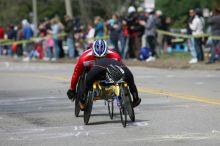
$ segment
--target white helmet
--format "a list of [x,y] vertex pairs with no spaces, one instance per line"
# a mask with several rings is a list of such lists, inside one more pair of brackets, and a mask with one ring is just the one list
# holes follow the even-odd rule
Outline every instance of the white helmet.
[[92,50],[94,55],[94,56],[99,57],[104,57],[107,53],[108,50],[107,43],[105,40],[97,40],[93,42]]

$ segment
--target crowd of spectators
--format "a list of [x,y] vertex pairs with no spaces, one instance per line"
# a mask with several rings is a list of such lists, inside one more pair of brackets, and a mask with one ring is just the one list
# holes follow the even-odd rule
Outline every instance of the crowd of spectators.
[[211,12],[209,17],[207,20],[207,24],[205,21],[204,17],[203,17],[201,9],[190,9],[189,11],[189,15],[187,25],[187,33],[192,36],[192,37],[188,39],[189,49],[191,53],[192,57],[192,58],[189,62],[190,64],[199,62],[200,61],[204,61],[204,45],[205,45],[209,46],[210,50],[209,51],[209,59],[207,63],[207,64],[211,64],[215,62],[216,60],[220,60],[220,39],[216,40],[214,40],[210,37],[204,39],[204,37],[197,37],[204,35],[207,26],[207,33],[211,36],[220,36],[220,5],[219,5]]
[[[161,11],[148,8],[138,7],[137,9],[130,5],[126,16],[121,16],[117,14],[113,14],[108,18],[103,19],[99,16],[94,17],[93,22],[86,24],[82,24],[80,17],[71,18],[70,16],[64,16],[61,21],[59,17],[55,17],[51,19],[46,18],[38,23],[40,24],[36,27],[26,19],[22,20],[20,25],[11,25],[6,28],[0,27],[0,55],[5,55],[19,57],[23,57],[23,61],[28,61],[38,59],[42,59],[46,61],[55,61],[60,58],[66,57],[73,59],[79,56],[84,51],[92,46],[92,42],[97,38],[102,38],[107,40],[112,45],[108,46],[118,52],[124,59],[129,58],[149,61],[153,61],[158,58],[160,51],[165,52],[172,46],[172,37],[158,33],[157,29],[166,31],[170,31],[171,20],[170,17],[165,17]],[[204,34],[205,22],[200,9],[189,9],[189,18],[187,24],[187,34],[194,36]],[[188,47],[192,55],[192,59],[188,63],[196,63],[204,60],[203,43],[202,38],[192,37],[188,39]],[[220,35],[220,8],[219,6],[214,9],[212,16],[207,21],[211,35],[218,36]],[[209,63],[213,63],[215,60],[220,59],[219,50],[219,41],[208,39],[211,46]],[[10,40],[8,44],[4,40]]]

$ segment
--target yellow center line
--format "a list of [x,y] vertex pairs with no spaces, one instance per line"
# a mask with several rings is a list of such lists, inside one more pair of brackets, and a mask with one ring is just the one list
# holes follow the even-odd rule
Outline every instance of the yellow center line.
[[0,73],[2,75],[18,76],[23,77],[27,77],[40,78],[52,80],[63,81],[70,81],[70,79],[64,76],[52,76],[40,74],[37,74],[37,75],[33,73],[34,74],[28,73],[13,73],[9,72],[11,73]]
[[162,95],[169,96],[181,99],[189,100],[205,103],[216,105],[220,105],[220,101],[219,99],[215,99],[211,97],[204,97],[191,95],[183,93],[178,93],[171,91],[162,90],[154,89],[150,89],[138,87],[138,91],[144,93],[151,94]]
[[[162,89],[160,90],[156,89],[152,89],[148,88],[138,87],[138,91],[142,93],[153,94],[160,95],[169,96],[181,99],[189,100],[194,101],[205,103],[216,105],[220,105],[220,99],[216,99],[211,97],[204,97],[191,95],[183,93],[176,92],[164,90]],[[45,79],[61,81],[65,81],[69,82],[70,80],[71,79],[64,76],[52,76],[35,74],[25,73],[13,73],[9,72],[11,73],[0,73],[0,74],[5,75],[19,76],[26,77],[42,78]]]

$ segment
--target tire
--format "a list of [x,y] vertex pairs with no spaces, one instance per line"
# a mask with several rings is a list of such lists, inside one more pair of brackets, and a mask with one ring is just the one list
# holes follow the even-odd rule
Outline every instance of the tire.
[[125,108],[123,106],[122,108],[121,106],[120,111],[121,122],[124,128],[126,127],[127,123],[127,113]]
[[79,117],[80,109],[79,100],[77,98],[75,101],[75,117]]
[[125,99],[126,97],[124,93],[125,93],[123,88],[121,88],[120,93],[120,98],[121,96],[120,101],[120,112],[121,122],[124,128],[126,127],[127,121],[127,115],[126,104]]
[[128,87],[124,87],[126,88],[123,88],[125,96],[124,100],[125,102],[125,107],[129,116],[131,121],[134,122],[135,122],[135,115],[134,110],[132,104],[130,91],[129,91]]
[[94,95],[93,91],[89,91],[88,94],[85,104],[86,104],[86,106],[84,110],[84,124],[87,125],[89,121],[91,115],[93,104],[93,95]]
[[80,109],[79,103],[80,97],[80,90],[82,89],[84,80],[85,80],[86,75],[85,71],[80,77],[77,85],[77,89],[76,87],[77,91],[76,89],[77,93],[75,103],[75,117],[79,117]]
[[114,100],[112,99],[106,102],[108,102],[108,112],[111,120],[112,118],[113,120],[114,108]]

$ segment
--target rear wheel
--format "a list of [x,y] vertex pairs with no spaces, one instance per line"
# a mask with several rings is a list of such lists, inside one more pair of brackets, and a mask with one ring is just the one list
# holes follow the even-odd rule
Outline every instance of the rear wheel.
[[91,115],[93,104],[93,94],[94,96],[93,91],[89,91],[88,94],[85,104],[86,104],[84,111],[84,121],[85,125],[87,125],[89,121]]
[[80,112],[80,107],[79,103],[80,99],[80,90],[82,89],[83,85],[86,75],[85,71],[80,77],[78,82],[76,90],[77,92],[75,103],[75,117],[78,117]]

